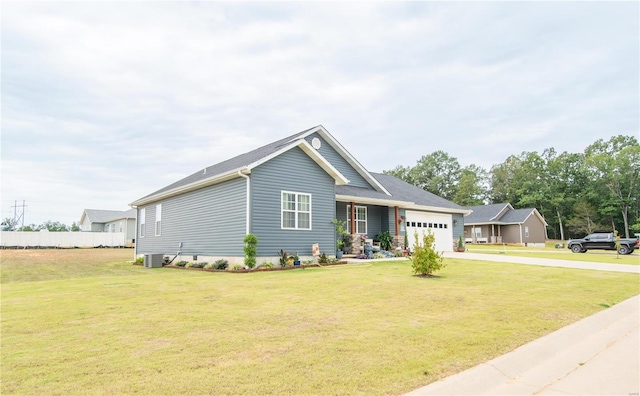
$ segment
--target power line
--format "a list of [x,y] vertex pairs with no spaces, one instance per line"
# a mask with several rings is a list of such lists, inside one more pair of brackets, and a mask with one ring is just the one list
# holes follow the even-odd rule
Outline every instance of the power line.
[[[21,227],[24,227],[24,219],[25,209],[28,205],[25,205],[25,200],[22,201],[22,205],[18,207],[17,200],[15,200],[13,206],[11,206],[14,210],[13,224],[17,225],[19,222],[21,225]],[[18,212],[18,208],[21,208],[20,212]]]

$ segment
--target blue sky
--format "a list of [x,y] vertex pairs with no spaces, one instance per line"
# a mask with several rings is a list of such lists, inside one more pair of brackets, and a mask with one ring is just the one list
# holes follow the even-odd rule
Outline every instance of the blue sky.
[[413,165],[421,156],[440,149],[457,158],[462,165],[476,164],[488,169],[513,154],[555,147],[557,151],[581,152],[591,142],[620,134],[639,136],[640,35],[638,2],[318,2],[237,3],[201,2],[6,2],[2,4],[1,88],[2,110],[2,218],[13,216],[13,200],[26,200],[25,222],[37,224],[50,219],[69,223],[79,220],[84,208],[125,210],[132,201],[202,168],[321,123],[369,170],[377,172],[400,165]]

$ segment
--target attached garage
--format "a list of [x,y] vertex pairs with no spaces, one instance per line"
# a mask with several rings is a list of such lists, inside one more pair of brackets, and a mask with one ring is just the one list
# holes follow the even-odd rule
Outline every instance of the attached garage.
[[413,250],[415,242],[414,232],[418,233],[420,241],[422,240],[422,234],[427,233],[429,229],[435,236],[435,247],[436,251],[453,251],[453,239],[452,218],[452,214],[446,214],[427,212],[412,211],[406,210],[406,228],[409,245]]

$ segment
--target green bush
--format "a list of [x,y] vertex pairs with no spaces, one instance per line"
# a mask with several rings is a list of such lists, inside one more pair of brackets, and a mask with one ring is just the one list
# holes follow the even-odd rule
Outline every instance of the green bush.
[[330,261],[329,260],[325,253],[323,253],[319,256],[318,263],[321,264],[326,264]]
[[228,267],[228,261],[224,259],[219,259],[214,262],[214,268],[220,270],[226,270]]
[[377,252],[373,254],[373,258],[376,259],[382,259],[387,257],[385,255],[378,252]]
[[203,268],[209,263],[203,262],[195,262],[190,266],[193,268]]
[[245,245],[243,249],[245,254],[245,258],[244,261],[245,265],[249,268],[253,268],[256,264],[257,248],[258,239],[255,235],[250,233],[246,235],[244,239]]
[[143,264],[144,262],[144,257],[139,257],[135,259],[135,263],[138,264]]
[[376,235],[376,239],[380,241],[380,245],[381,249],[389,251],[392,247],[393,242],[393,238],[389,232],[390,231],[383,231],[385,232],[380,232]]
[[189,263],[186,261],[180,261],[175,264],[175,265],[180,267],[184,267]]
[[415,241],[414,252],[410,258],[412,262],[412,268],[415,274],[422,275],[430,275],[434,272],[444,268],[443,257],[439,253],[435,251],[435,237],[429,228],[428,233],[423,234],[422,243],[421,245],[417,231],[414,234]]
[[236,264],[232,266],[231,270],[240,270],[244,268],[241,265],[237,264]]
[[204,269],[214,269],[214,264],[212,263],[207,263],[204,267]]
[[264,261],[260,266],[264,268],[275,268],[275,265],[273,263],[266,261]]
[[185,268],[189,268],[193,267],[193,263],[191,262],[187,262],[184,266]]

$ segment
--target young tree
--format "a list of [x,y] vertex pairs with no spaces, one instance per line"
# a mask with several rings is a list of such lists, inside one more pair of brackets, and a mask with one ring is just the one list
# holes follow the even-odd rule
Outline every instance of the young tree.
[[435,236],[429,228],[427,233],[422,235],[422,244],[416,231],[414,234],[415,242],[414,251],[410,258],[412,262],[412,268],[415,274],[425,276],[431,275],[432,273],[445,267],[442,255],[435,250]]

